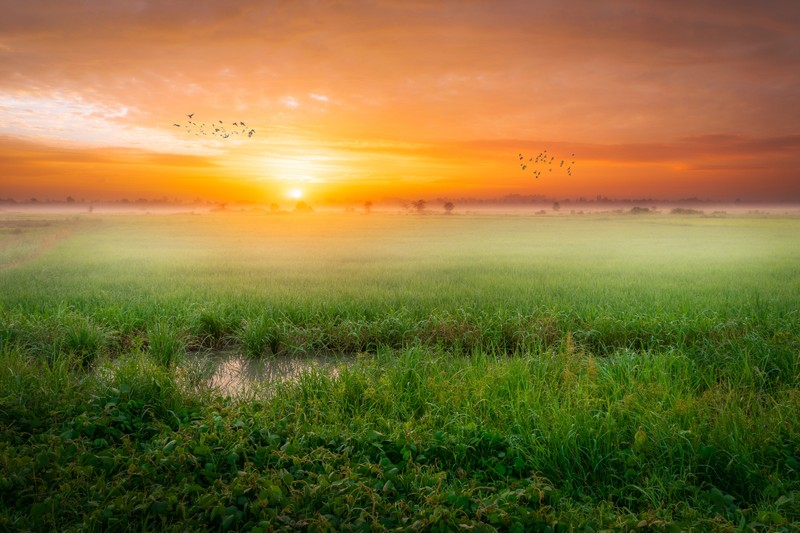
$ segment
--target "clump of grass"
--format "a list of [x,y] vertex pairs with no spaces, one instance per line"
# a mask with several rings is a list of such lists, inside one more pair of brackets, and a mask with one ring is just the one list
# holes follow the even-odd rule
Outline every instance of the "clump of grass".
[[262,315],[242,321],[242,325],[237,337],[244,347],[246,354],[252,357],[261,357],[267,354],[276,355],[281,347],[283,334],[278,324],[270,318]]
[[200,346],[216,348],[225,344],[226,340],[234,331],[234,321],[220,312],[215,312],[207,309],[203,309],[191,319],[189,327],[191,333],[199,342]]
[[70,309],[59,309],[51,314],[39,314],[26,316],[18,314],[4,313],[0,327],[0,346],[19,347],[29,354],[50,361],[63,356],[71,358],[76,366],[87,369],[99,356],[107,353],[112,349],[115,336],[112,330],[94,321],[91,317],[80,314]]
[[185,336],[183,332],[167,321],[162,320],[154,323],[147,328],[146,335],[150,353],[158,363],[166,367],[172,366],[178,359],[185,355],[186,347]]
[[[57,422],[58,414],[64,406],[72,402],[76,392],[83,387],[83,379],[74,372],[74,361],[70,357],[63,355],[56,355],[48,361],[42,358],[34,357],[18,346],[2,346],[0,350],[0,427],[13,428],[18,431],[30,431]],[[0,441],[5,439],[0,435]]]
[[60,350],[76,358],[79,365],[85,367],[93,363],[99,355],[107,351],[114,335],[106,328],[93,322],[90,318],[82,316],[74,316],[62,322],[59,334]]

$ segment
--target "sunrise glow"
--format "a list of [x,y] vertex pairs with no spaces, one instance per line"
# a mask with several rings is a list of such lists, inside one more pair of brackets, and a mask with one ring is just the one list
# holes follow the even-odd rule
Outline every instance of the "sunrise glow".
[[[168,198],[270,203],[299,186],[313,185],[316,201],[335,204],[392,198],[493,198],[512,194],[557,197],[584,196],[800,200],[800,116],[798,68],[798,11],[794,2],[713,7],[707,6],[573,0],[555,3],[526,2],[402,3],[355,4],[343,10],[333,2],[295,3],[51,3],[32,9],[23,2],[4,6],[0,54],[0,196],[14,198]],[[573,172],[536,175],[518,165],[517,154],[546,150],[577,155]]]

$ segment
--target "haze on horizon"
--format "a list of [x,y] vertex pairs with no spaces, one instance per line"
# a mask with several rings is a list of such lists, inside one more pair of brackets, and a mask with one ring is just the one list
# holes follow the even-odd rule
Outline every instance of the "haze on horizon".
[[[357,202],[392,197],[496,197],[509,194],[571,196],[800,200],[800,3],[793,0],[704,2],[568,1],[408,1],[340,2],[91,0],[0,2],[0,197],[79,198],[160,197],[258,202],[287,201],[300,193],[307,202]],[[542,175],[538,180],[520,170],[516,154],[545,150],[564,156],[576,153],[573,174]],[[190,114],[200,121],[245,122],[257,132],[250,138],[225,139],[198,137],[172,125]]]

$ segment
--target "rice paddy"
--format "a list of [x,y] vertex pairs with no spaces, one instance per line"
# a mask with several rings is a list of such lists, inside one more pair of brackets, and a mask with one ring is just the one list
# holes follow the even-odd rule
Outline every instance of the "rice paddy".
[[[0,529],[13,530],[416,531],[561,531],[644,530],[793,531],[800,523],[800,217],[741,215],[711,218],[692,215],[598,213],[580,216],[492,214],[439,216],[243,213],[191,215],[0,215]],[[230,370],[246,379],[230,386]]]

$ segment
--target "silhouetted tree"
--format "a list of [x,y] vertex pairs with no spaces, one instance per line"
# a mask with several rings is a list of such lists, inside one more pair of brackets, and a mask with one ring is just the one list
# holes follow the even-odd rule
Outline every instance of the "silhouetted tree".
[[427,203],[425,200],[420,199],[411,203],[411,205],[418,213],[422,213],[426,207]]
[[371,201],[365,201],[364,204],[364,209],[366,214],[370,214],[371,213],[371,209],[373,205],[373,202]]
[[300,201],[296,204],[295,208],[295,212],[312,212],[313,210],[310,205],[303,201]]
[[449,201],[444,204],[444,208],[447,214],[451,214],[455,206],[453,202],[449,202]]
[[279,209],[279,205],[275,203],[271,203],[269,207],[271,212],[276,213]]
[[555,211],[559,211],[561,206],[560,207],[560,203],[557,201],[553,203],[552,210]]

